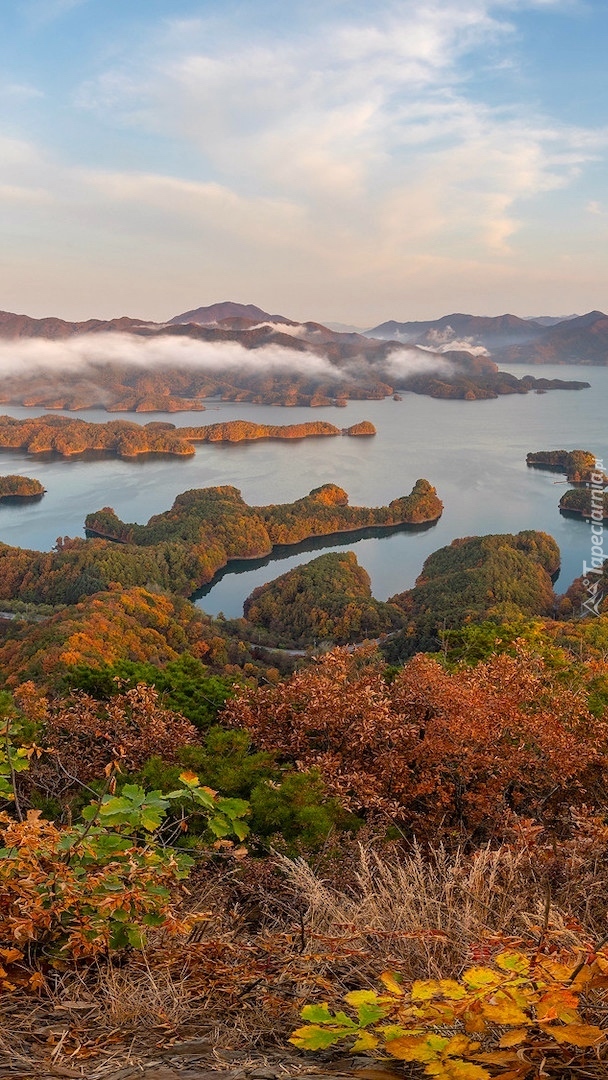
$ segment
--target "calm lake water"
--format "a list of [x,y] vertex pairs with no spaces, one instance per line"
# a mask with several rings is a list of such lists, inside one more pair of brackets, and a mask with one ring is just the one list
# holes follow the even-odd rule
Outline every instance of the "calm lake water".
[[[318,438],[286,443],[268,441],[246,444],[202,444],[192,458],[148,458],[134,461],[41,459],[19,452],[3,451],[0,456],[1,474],[22,473],[38,478],[48,491],[40,502],[24,506],[0,504],[0,541],[33,549],[51,549],[58,536],[81,536],[86,513],[111,505],[123,520],[141,522],[171,506],[176,495],[189,488],[234,484],[251,505],[293,501],[324,482],[336,482],[349,493],[351,505],[382,505],[410,491],[416,479],[423,476],[435,485],[445,505],[441,521],[428,529],[340,543],[331,550],[353,550],[370,575],[374,595],[380,600],[412,586],[428,554],[459,536],[540,528],[555,537],[562,552],[562,567],[556,588],[562,592],[579,573],[590,552],[590,530],[586,522],[560,516],[557,503],[565,488],[557,474],[526,468],[526,452],[544,449],[588,449],[607,460],[608,368],[549,366],[531,369],[535,375],[589,381],[590,390],[507,396],[486,402],[441,401],[405,393],[402,400],[349,402],[346,408],[291,408],[215,402],[204,413],[115,415],[95,410],[74,414],[88,420],[131,419],[139,423],[166,419],[180,427],[242,418],[279,425],[323,418],[342,428],[364,419],[372,420],[378,432],[375,438]],[[281,558],[233,566],[197,603],[210,614],[242,615],[242,602],[253,588],[319,555],[319,550],[283,552]],[[45,411],[6,407],[3,411],[14,416],[42,415]],[[520,377],[528,370],[521,367],[509,369]]]

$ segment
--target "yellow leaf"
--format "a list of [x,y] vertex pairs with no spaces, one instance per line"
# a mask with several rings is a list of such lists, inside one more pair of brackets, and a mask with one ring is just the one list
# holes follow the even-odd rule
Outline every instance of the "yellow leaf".
[[541,1024],[542,1030],[553,1038],[559,1043],[565,1043],[582,1048],[593,1046],[605,1038],[607,1033],[600,1028],[592,1025],[579,1024],[557,1025],[551,1025]]
[[462,977],[464,982],[474,988],[479,988],[495,986],[504,978],[496,972],[484,967],[471,967],[464,972]]
[[444,997],[450,1000],[460,1000],[467,996],[467,992],[461,984],[454,980],[446,978],[439,980],[438,986],[440,991]]
[[486,1069],[481,1066],[460,1060],[456,1059],[451,1059],[444,1062],[431,1063],[426,1067],[425,1072],[429,1075],[434,1076],[439,1080],[491,1080],[491,1075]]
[[484,1033],[487,1027],[486,1022],[481,1012],[481,1003],[475,1002],[467,1010],[463,1016],[466,1031],[471,1034]]
[[379,1038],[368,1031],[361,1031],[356,1041],[353,1045],[352,1050],[356,1052],[361,1051],[365,1051],[374,1049],[378,1046]]
[[572,965],[567,965],[549,957],[542,959],[541,966],[542,971],[550,975],[554,981],[562,983],[567,983],[570,978],[573,969]]
[[480,1044],[476,1042],[474,1044],[466,1035],[458,1034],[451,1037],[445,1049],[445,1053],[454,1056],[461,1056],[479,1048]]
[[[386,1042],[386,1049],[389,1054],[397,1059],[407,1061],[430,1062],[438,1058],[438,1050],[429,1044],[429,1034],[416,1035],[410,1034]],[[443,1043],[447,1045],[448,1040],[444,1038]]]
[[426,1001],[430,1000],[440,992],[440,987],[438,982],[434,980],[415,980],[412,986],[410,995],[412,1001]]
[[528,1034],[527,1029],[523,1028],[519,1028],[505,1033],[501,1038],[499,1042],[499,1047],[504,1048],[510,1047],[518,1045],[526,1039]]
[[542,995],[536,1006],[536,1012],[539,1020],[559,1019],[567,1023],[580,1023],[580,1018],[577,1012],[578,996],[568,989],[564,988],[550,991]]
[[506,1051],[500,1051],[486,1052],[474,1055],[474,1059],[485,1063],[503,1066],[518,1063],[517,1053]]
[[381,974],[380,979],[387,990],[391,993],[398,996],[402,996],[405,994],[399,980],[401,977],[390,971],[386,971]]
[[179,774],[179,780],[189,786],[194,786],[199,784],[199,778],[197,774],[190,770],[186,770]]
[[500,1025],[517,1026],[525,1025],[529,1022],[529,1018],[511,996],[499,990],[491,999],[482,1002],[482,1010],[484,1017]]
[[608,974],[608,958],[602,950],[597,954],[595,962],[600,971],[605,974]]
[[0,948],[0,955],[4,961],[9,964],[22,959],[24,954],[19,950],[12,948]]
[[344,999],[347,1003],[356,1008],[362,1005],[379,1005],[379,996],[375,991],[369,990],[359,990],[357,991],[353,991],[345,995]]

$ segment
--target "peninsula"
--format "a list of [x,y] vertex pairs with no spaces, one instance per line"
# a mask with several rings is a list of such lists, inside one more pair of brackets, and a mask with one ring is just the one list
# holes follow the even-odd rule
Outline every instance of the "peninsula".
[[572,515],[590,519],[599,520],[599,512],[601,511],[603,521],[608,521],[608,492],[597,489],[597,496],[592,497],[592,489],[588,487],[570,489],[564,493],[559,502],[559,510],[567,516]]

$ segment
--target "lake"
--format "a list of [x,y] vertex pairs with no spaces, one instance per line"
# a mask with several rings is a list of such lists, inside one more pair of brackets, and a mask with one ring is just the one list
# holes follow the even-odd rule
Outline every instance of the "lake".
[[[115,459],[43,459],[20,452],[3,451],[0,456],[0,474],[22,473],[39,479],[48,491],[38,504],[0,505],[0,541],[22,547],[49,550],[59,536],[81,536],[86,513],[111,505],[123,520],[141,522],[169,507],[177,494],[190,488],[234,484],[251,505],[292,501],[323,483],[335,482],[348,491],[352,505],[382,505],[410,491],[416,479],[423,476],[433,483],[445,505],[441,521],[426,529],[321,546],[323,550],[352,550],[371,576],[373,593],[380,600],[412,586],[428,554],[459,536],[540,528],[555,537],[563,557],[557,589],[564,592],[589,557],[591,541],[588,523],[560,515],[557,503],[566,486],[559,475],[526,467],[526,453],[542,449],[587,449],[607,459],[608,368],[547,365],[530,369],[534,375],[590,381],[591,389],[505,396],[489,401],[442,401],[403,392],[402,400],[348,402],[346,408],[295,408],[212,402],[205,413],[159,414],[109,414],[95,409],[69,415],[100,422],[115,418],[137,421],[167,420],[181,427],[243,418],[277,425],[323,418],[342,428],[365,419],[373,421],[378,433],[374,438],[322,438],[288,442],[265,441],[237,444],[201,444],[192,458],[152,457],[131,461]],[[253,588],[318,555],[321,548],[305,551],[282,549],[281,558],[234,565],[196,602],[210,614],[241,615],[243,601]],[[3,411],[13,416],[42,415],[44,411],[4,406]],[[521,377],[529,370],[521,366],[506,369]]]

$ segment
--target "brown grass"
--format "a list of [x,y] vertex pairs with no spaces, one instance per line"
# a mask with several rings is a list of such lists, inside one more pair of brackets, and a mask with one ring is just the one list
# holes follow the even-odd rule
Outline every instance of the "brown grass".
[[[169,1052],[174,1042],[193,1039],[209,1043],[204,1067],[223,1067],[213,1056],[212,1048],[244,1052],[257,1059],[274,1049],[288,1057],[287,1040],[306,1001],[327,1000],[335,1007],[348,989],[377,985],[378,974],[387,969],[399,970],[406,979],[458,976],[465,965],[500,951],[508,943],[537,941],[544,932],[558,945],[581,951],[603,925],[605,866],[602,837],[592,843],[590,826],[583,846],[558,855],[525,841],[493,850],[488,847],[470,853],[406,846],[373,838],[318,858],[316,869],[302,859],[247,860],[228,872],[224,865],[213,881],[207,870],[198,883],[192,880],[189,904],[208,913],[191,939],[156,938],[145,953],[134,953],[116,965],[97,964],[57,977],[53,990],[36,1002],[14,994],[5,997],[0,1038],[0,1072],[12,1046],[16,1061],[52,1061],[101,1078],[109,1061],[143,1061]],[[584,855],[585,873],[573,874]],[[550,881],[555,897],[548,905]]]

